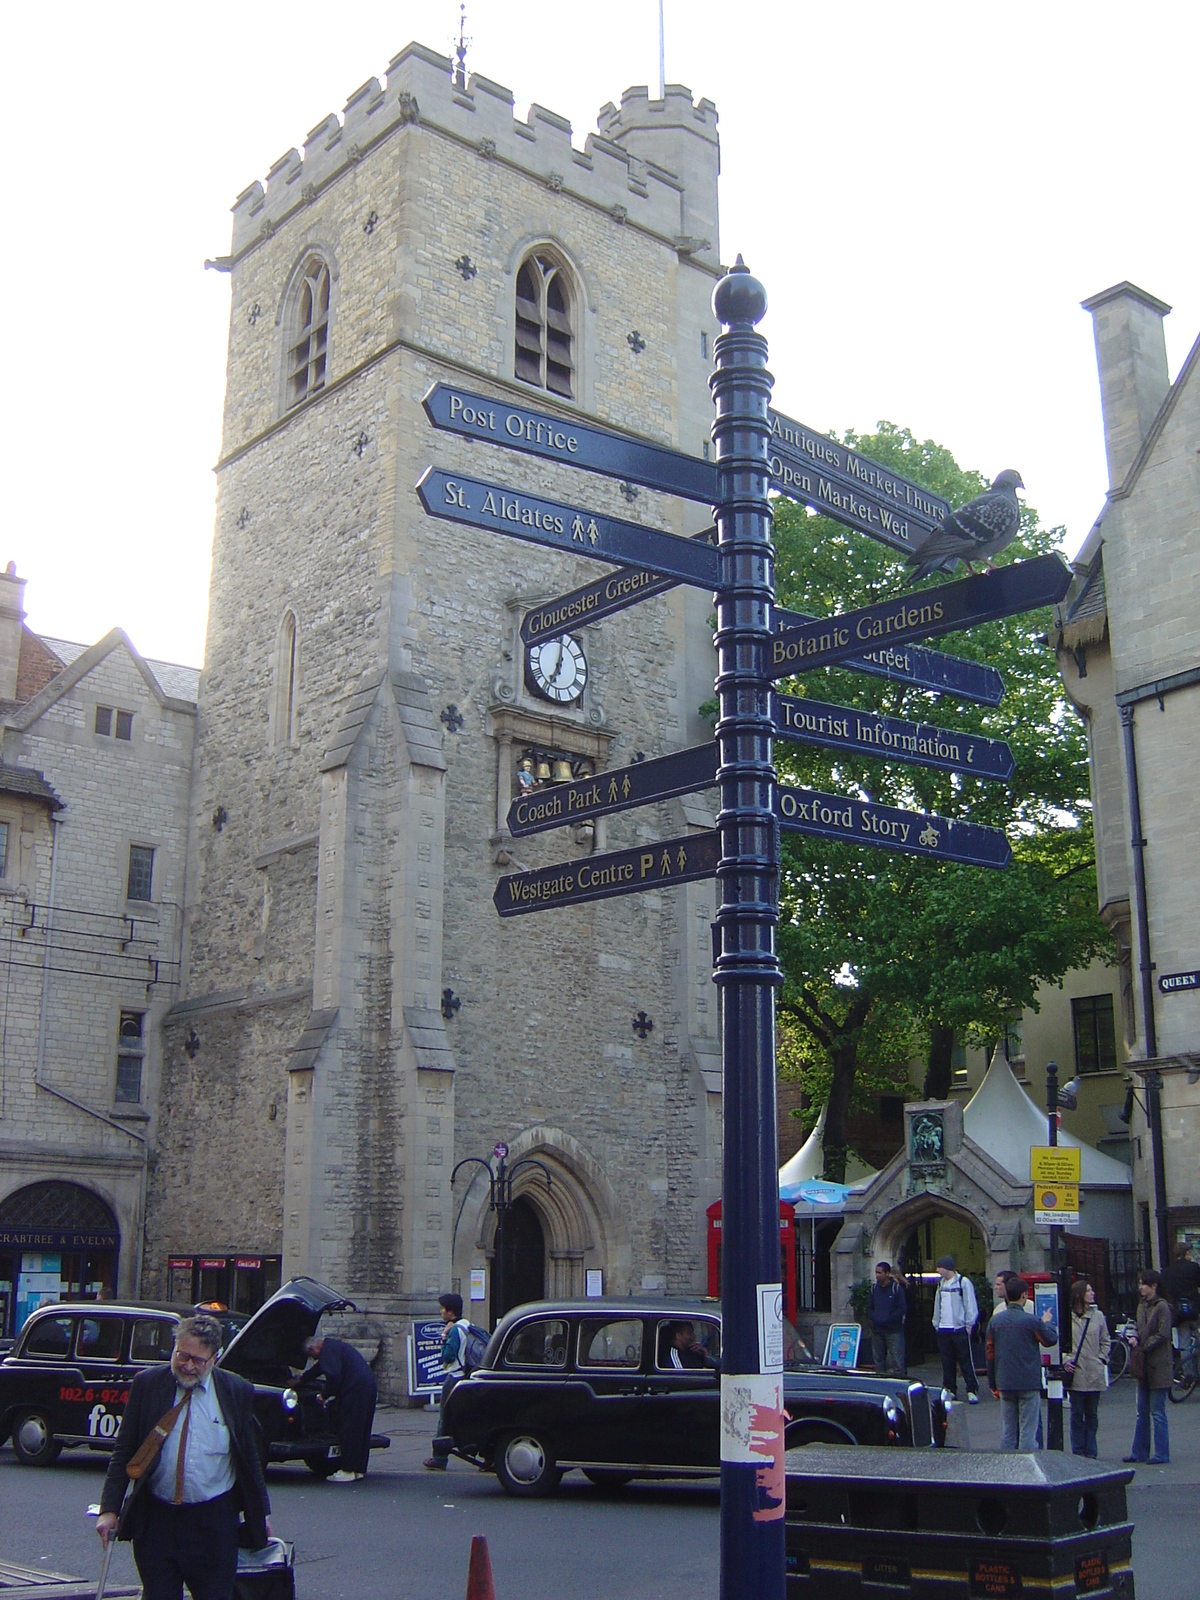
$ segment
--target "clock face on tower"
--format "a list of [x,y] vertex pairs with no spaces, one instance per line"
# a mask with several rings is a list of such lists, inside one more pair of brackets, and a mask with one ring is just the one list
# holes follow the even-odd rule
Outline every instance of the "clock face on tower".
[[587,663],[582,647],[572,635],[565,634],[558,637],[539,641],[529,647],[526,658],[526,681],[530,690],[543,698],[559,704],[575,703],[581,697],[587,681]]

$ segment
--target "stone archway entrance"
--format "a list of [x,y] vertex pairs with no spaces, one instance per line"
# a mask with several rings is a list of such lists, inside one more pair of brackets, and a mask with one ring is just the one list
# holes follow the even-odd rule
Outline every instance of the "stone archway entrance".
[[121,1239],[113,1209],[98,1195],[81,1185],[59,1181],[43,1181],[21,1187],[0,1201],[0,1336],[14,1336],[38,1305],[61,1299],[93,1299],[114,1296]]
[[526,1196],[518,1196],[505,1213],[502,1237],[497,1250],[494,1238],[491,1308],[493,1325],[509,1310],[518,1305],[544,1298],[546,1275],[546,1243],[544,1230],[536,1208]]

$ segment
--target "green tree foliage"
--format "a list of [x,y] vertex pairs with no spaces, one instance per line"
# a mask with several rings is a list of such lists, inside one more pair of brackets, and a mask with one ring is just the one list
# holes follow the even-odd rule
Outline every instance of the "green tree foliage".
[[[780,777],[812,787],[1003,828],[1013,847],[1013,864],[1002,872],[784,834],[779,951],[786,979],[779,995],[781,1058],[785,1074],[799,1076],[818,1105],[829,1095],[823,1160],[826,1178],[841,1179],[845,1170],[846,1118],[857,1096],[902,1079],[902,1062],[934,1034],[944,1061],[953,1038],[978,1043],[1002,1038],[1005,1016],[1036,1004],[1036,988],[1110,948],[1097,912],[1085,733],[1065,701],[1053,651],[1042,641],[1051,622],[1048,611],[1011,618],[931,642],[936,649],[996,666],[1007,688],[999,708],[979,706],[841,669],[820,669],[779,685],[786,692],[1004,740],[1013,750],[1016,771],[1007,784],[779,741],[775,748]],[[775,504],[779,604],[818,616],[895,596],[908,582],[904,560],[876,542],[782,499]],[[961,469],[947,450],[886,422],[871,436],[846,435],[845,442],[960,506],[987,485],[981,475]],[[1042,528],[1035,510],[1025,506],[1019,538],[1001,558],[1002,563],[1059,549],[1063,530]],[[927,1079],[927,1092],[946,1092],[936,1073]]]

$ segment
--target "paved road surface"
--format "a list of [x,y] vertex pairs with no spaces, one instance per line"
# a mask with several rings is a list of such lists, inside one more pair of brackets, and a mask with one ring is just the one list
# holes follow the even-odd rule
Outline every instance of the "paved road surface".
[[[444,1478],[420,1469],[432,1430],[428,1414],[385,1411],[376,1422],[394,1438],[391,1450],[374,1456],[372,1476],[354,1487],[318,1483],[303,1467],[272,1470],[269,1476],[276,1530],[297,1546],[297,1589],[300,1600],[452,1600],[464,1592],[470,1541],[476,1532],[487,1535],[500,1600],[717,1600],[718,1504],[714,1487],[647,1485],[604,1494],[573,1473],[552,1501],[518,1502],[503,1495],[494,1479],[454,1462]],[[0,1561],[87,1577],[98,1572],[98,1545],[84,1510],[99,1496],[105,1458],[70,1451],[49,1472],[20,1468],[8,1446],[0,1450]],[[1195,1600],[1200,1591],[1200,1515],[1200,1393],[1182,1407],[1170,1406],[1173,1466],[1139,1469],[1129,1497],[1135,1525],[1134,1567],[1140,1600]],[[1131,1440],[1134,1394],[1127,1378],[1103,1399],[1099,1444],[1103,1461],[1120,1461]],[[997,1447],[998,1407],[987,1396],[978,1408],[964,1409],[973,1449]],[[122,1545],[113,1560],[111,1584],[136,1581],[130,1552]]]

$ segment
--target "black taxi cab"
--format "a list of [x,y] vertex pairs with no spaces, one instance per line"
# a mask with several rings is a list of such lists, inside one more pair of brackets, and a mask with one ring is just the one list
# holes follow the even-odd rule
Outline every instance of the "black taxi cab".
[[[707,1477],[720,1472],[720,1306],[714,1302],[654,1299],[592,1300],[528,1303],[509,1313],[494,1330],[479,1368],[455,1387],[445,1404],[446,1445],[458,1457],[495,1472],[504,1491],[519,1497],[550,1494],[565,1472],[577,1468],[598,1485],[617,1485],[638,1477]],[[921,1382],[824,1367],[814,1361],[790,1325],[785,1323],[783,1380],[788,1450],[814,1442],[929,1447],[940,1441],[945,1419]]]
[[[0,1363],[0,1445],[10,1438],[19,1462],[29,1466],[50,1466],[65,1447],[83,1446],[100,1451],[112,1450],[134,1376],[144,1368],[170,1360],[176,1323],[195,1308],[138,1303],[80,1302],[45,1305],[29,1316],[12,1351]],[[354,1308],[345,1297],[309,1278],[297,1278],[284,1285],[252,1318],[201,1307],[221,1323],[225,1340],[218,1364],[250,1381],[255,1387],[255,1414],[264,1462],[302,1460],[318,1475],[325,1476],[338,1469],[337,1401],[318,1406],[316,1386],[297,1383],[306,1363],[304,1341],[315,1333],[323,1313]],[[387,1448],[391,1440],[373,1435],[371,1448]]]

